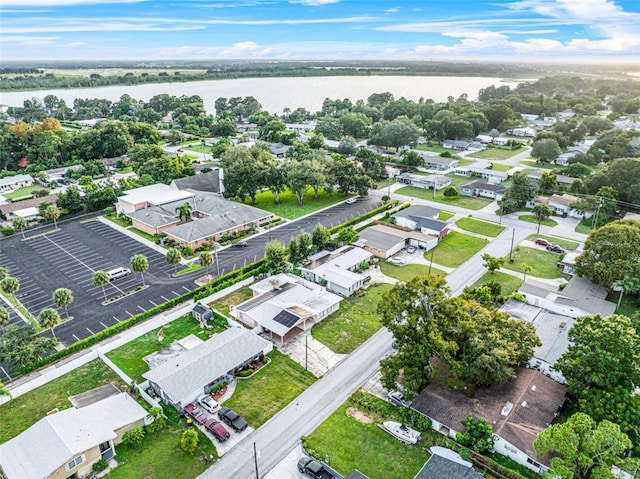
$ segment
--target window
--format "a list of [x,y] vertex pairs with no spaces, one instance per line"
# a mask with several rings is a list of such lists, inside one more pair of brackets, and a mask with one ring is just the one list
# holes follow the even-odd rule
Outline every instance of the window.
[[80,455],[82,456],[79,456],[70,461],[67,465],[67,469],[70,470],[76,467],[82,463],[84,462],[84,456]]
[[534,465],[532,466],[540,468],[540,464],[528,457],[527,460],[528,463]]

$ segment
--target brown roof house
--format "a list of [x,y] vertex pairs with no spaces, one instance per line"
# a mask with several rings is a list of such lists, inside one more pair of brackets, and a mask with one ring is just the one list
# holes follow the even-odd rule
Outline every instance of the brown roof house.
[[509,457],[516,462],[538,472],[548,469],[548,457],[539,457],[532,446],[539,433],[550,425],[565,398],[566,387],[532,369],[518,368],[516,371],[517,377],[509,382],[481,389],[471,398],[449,388],[433,383],[423,389],[413,402],[412,407],[430,418],[434,429],[453,438],[465,429],[460,422],[471,413],[474,417],[486,419],[493,427],[495,452]]

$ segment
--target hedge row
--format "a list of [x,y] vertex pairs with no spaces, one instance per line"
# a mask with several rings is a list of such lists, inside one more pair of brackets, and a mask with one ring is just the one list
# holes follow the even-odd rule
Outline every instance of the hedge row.
[[95,344],[133,326],[149,318],[165,311],[192,298],[201,299],[247,278],[263,272],[264,268],[264,258],[237,270],[233,271],[213,280],[209,283],[181,295],[121,322],[107,328],[91,336],[78,341],[63,349],[31,365],[22,368],[18,373],[22,375],[52,363]]
[[393,201],[372,210],[362,215],[356,217],[348,221],[341,224],[328,229],[328,233],[332,235],[332,234],[337,233],[340,229],[354,225],[387,210],[391,206],[396,205],[400,202],[397,200],[393,200]]

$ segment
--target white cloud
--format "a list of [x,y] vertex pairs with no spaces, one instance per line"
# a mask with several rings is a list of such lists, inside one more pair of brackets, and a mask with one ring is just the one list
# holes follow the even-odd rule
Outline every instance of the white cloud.
[[70,42],[66,44],[66,46],[73,47],[78,47],[87,45],[87,43],[85,42],[79,41],[77,42]]
[[24,34],[27,33],[44,33],[67,32],[99,32],[146,31],[181,31],[200,30],[205,28],[204,26],[192,25],[173,26],[157,25],[150,23],[107,22],[83,23],[73,23],[56,25],[52,24],[45,26],[17,27],[2,27],[4,33]]
[[3,7],[9,6],[26,7],[32,6],[39,7],[48,7],[71,6],[90,4],[102,4],[107,3],[111,4],[116,3],[140,3],[148,0],[3,0]]
[[400,9],[396,7],[392,8],[389,8],[383,11],[386,13],[389,14],[396,13],[400,11]]
[[342,0],[289,0],[289,3],[294,4],[299,4],[307,6],[321,6],[330,4],[334,4],[339,2]]
[[40,41],[50,41],[55,40],[56,37],[51,37],[29,36],[25,36],[21,35],[17,36],[12,36],[2,35],[0,38],[0,42],[7,43],[16,43]]

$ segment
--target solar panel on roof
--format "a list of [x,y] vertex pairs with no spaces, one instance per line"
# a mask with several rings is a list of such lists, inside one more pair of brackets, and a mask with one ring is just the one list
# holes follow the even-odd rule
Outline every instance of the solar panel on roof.
[[300,320],[300,316],[297,315],[285,310],[283,310],[274,317],[274,321],[278,322],[288,328],[290,328]]

